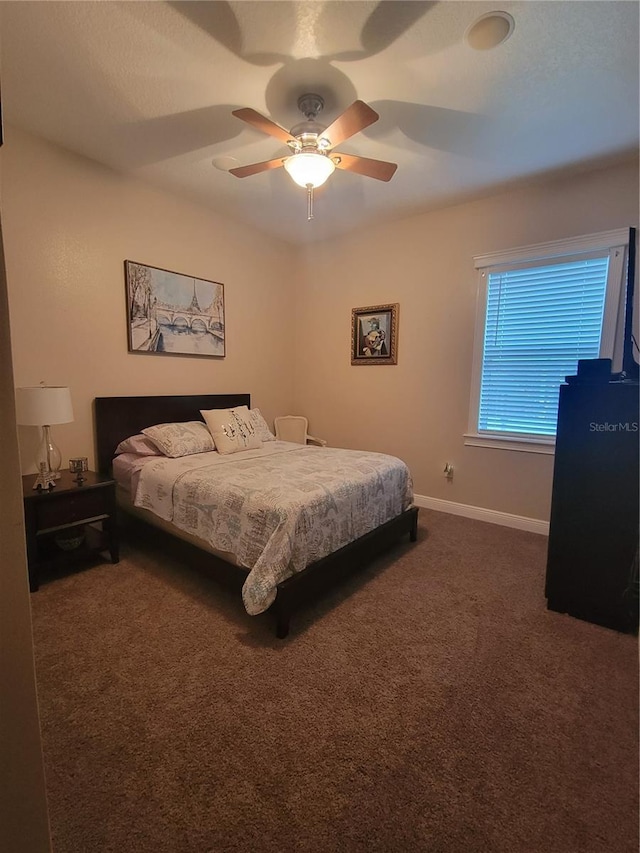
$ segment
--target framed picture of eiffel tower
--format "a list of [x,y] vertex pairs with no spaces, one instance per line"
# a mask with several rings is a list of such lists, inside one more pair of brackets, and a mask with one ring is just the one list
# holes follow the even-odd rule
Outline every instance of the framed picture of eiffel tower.
[[204,357],[225,357],[224,284],[150,266],[125,259],[125,275],[128,327],[129,352],[150,354],[199,356]]

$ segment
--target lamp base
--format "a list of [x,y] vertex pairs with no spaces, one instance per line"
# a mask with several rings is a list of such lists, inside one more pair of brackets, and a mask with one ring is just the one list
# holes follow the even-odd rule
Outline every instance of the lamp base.
[[49,475],[49,479],[56,480],[60,478],[61,454],[59,449],[52,439],[50,425],[44,425],[41,441],[37,453],[37,464],[40,472]]

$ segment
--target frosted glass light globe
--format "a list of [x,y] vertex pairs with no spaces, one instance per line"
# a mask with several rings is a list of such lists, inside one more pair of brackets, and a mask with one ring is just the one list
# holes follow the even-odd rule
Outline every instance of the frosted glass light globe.
[[301,152],[292,155],[284,162],[284,167],[295,183],[304,188],[310,185],[315,188],[321,186],[333,172],[335,168],[333,161],[326,155],[313,152]]

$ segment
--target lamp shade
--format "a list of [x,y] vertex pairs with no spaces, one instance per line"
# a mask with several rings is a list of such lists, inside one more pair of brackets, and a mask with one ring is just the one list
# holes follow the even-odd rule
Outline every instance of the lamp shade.
[[16,405],[17,423],[23,425],[40,426],[72,422],[74,418],[69,387],[60,386],[36,386],[36,387],[16,388]]
[[306,189],[310,184],[313,188],[321,186],[333,172],[335,168],[333,161],[325,154],[304,151],[292,155],[285,160],[284,167],[295,183]]

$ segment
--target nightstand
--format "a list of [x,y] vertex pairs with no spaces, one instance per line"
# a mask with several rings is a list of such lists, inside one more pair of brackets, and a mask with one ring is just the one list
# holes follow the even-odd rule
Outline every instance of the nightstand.
[[74,475],[64,470],[52,490],[33,490],[36,474],[22,476],[30,591],[38,590],[41,570],[45,568],[66,567],[81,560],[108,550],[112,563],[119,562],[119,549],[116,516],[115,480],[90,471],[84,472],[84,482],[79,485],[73,479]]

